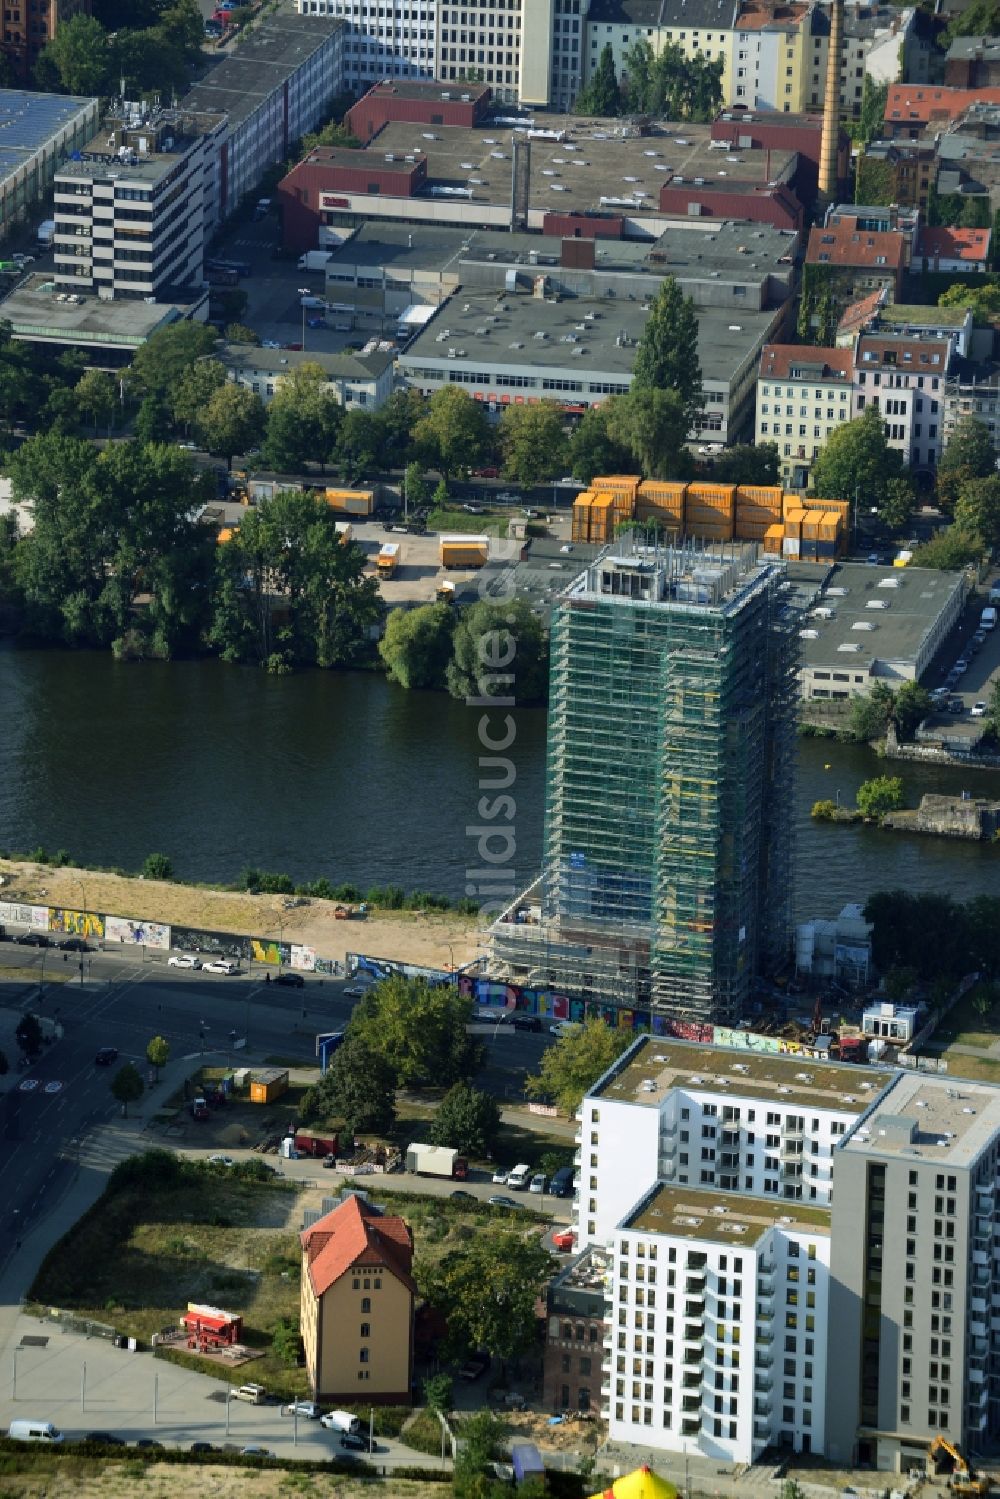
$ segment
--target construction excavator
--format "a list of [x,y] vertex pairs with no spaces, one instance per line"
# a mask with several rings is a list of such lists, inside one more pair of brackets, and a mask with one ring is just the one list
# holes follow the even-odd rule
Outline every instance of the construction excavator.
[[932,1443],[928,1451],[928,1461],[935,1475],[947,1474],[952,1493],[965,1499],[983,1499],[990,1493],[990,1483],[987,1478],[977,1475],[960,1449],[939,1434]]

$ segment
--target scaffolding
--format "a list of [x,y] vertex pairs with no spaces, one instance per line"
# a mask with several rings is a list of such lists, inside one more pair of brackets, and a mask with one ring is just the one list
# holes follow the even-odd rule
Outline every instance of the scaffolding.
[[553,614],[545,823],[541,885],[502,917],[492,929],[492,969],[524,985],[551,986],[608,1008],[658,1012],[692,1020],[735,1020],[744,1009],[758,965],[788,947],[796,630],[780,563],[758,559],[756,547],[737,544],[710,550],[696,545],[648,547],[628,536],[615,542],[566,591]]

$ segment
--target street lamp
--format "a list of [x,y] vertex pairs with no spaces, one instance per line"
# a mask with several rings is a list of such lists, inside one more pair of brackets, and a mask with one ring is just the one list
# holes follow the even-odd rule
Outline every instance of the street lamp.
[[298,292],[300,296],[301,314],[301,345],[303,352],[305,347],[306,319],[306,307],[305,303],[302,299],[310,294],[311,289],[308,287],[299,287]]

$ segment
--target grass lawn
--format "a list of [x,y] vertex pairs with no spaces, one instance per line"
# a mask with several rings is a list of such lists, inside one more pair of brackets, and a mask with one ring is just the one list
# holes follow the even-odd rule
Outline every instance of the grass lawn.
[[944,1018],[933,1038],[934,1042],[957,1043],[987,1049],[1000,1039],[1000,1009],[995,1009],[983,1015],[977,1012],[975,1005],[978,990],[974,988],[960,1000]]
[[391,1499],[446,1499],[451,1485],[392,1477],[388,1482],[369,1477],[295,1470],[228,1466],[221,1464],[174,1464],[134,1459],[117,1460],[26,1452],[0,1454],[0,1493],[26,1499],[108,1499],[109,1495],[149,1494],[150,1499],[189,1499],[192,1492],[218,1499],[244,1499],[248,1491],[257,1499],[287,1499],[291,1496],[334,1496],[338,1499],[369,1499],[373,1495],[391,1495]]
[[194,1362],[236,1382],[252,1377],[277,1392],[306,1393],[305,1370],[284,1366],[269,1349],[278,1318],[298,1316],[300,1267],[297,1232],[301,1224],[300,1193],[279,1182],[242,1181],[222,1168],[179,1162],[174,1181],[127,1184],[119,1189],[115,1183],[44,1260],[30,1293],[33,1302],[80,1312],[148,1342],[153,1334],[176,1325],[189,1300],[221,1306],[244,1315],[244,1342],[269,1351],[250,1366],[228,1371]]
[[[499,536],[506,535],[508,514],[488,513],[477,514],[468,512],[460,508],[435,507],[430,510],[426,524],[429,531],[463,534],[474,534],[487,533]],[[512,510],[511,514],[518,513]]]
[[960,1053],[956,1053],[946,1049],[942,1054],[947,1061],[948,1075],[978,1081],[994,1083],[1000,1082],[1000,1058],[975,1057]]

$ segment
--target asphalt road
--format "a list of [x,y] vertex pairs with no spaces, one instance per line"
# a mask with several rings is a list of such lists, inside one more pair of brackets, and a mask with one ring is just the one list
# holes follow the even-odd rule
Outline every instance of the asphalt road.
[[[114,951],[83,956],[83,979],[80,983],[80,955],[7,943],[0,944],[0,1008],[15,1013],[27,1010],[61,1021],[65,1035],[45,1048],[28,1072],[11,1072],[0,1084],[0,1257],[58,1200],[76,1170],[80,1145],[89,1130],[113,1118],[118,1107],[109,1092],[112,1069],[96,1066],[95,1054],[102,1046],[116,1046],[122,1060],[132,1060],[145,1070],[145,1046],[155,1033],[169,1040],[173,1057],[190,1058],[193,1069],[203,1052],[252,1063],[270,1055],[314,1065],[316,1032],[344,1027],[357,1000],[343,993],[353,982],[307,975],[302,989],[284,989],[266,981],[259,968],[236,977],[168,968],[165,956]],[[535,1070],[550,1036],[476,1025],[488,1049],[488,1061],[479,1081],[502,1100],[521,1097],[525,1072]],[[52,982],[52,971],[74,974],[68,982]]]

